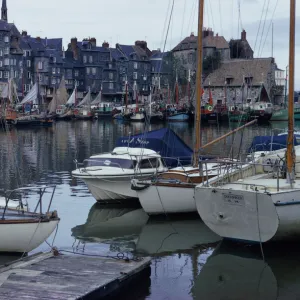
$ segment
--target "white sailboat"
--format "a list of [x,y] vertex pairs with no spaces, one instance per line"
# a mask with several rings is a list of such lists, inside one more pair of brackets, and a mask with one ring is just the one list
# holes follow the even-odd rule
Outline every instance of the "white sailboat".
[[82,101],[76,106],[75,114],[75,118],[79,120],[92,120],[93,118],[93,114],[91,110],[91,90],[90,88],[88,92]]
[[[282,158],[278,157],[275,163],[267,164],[268,156],[262,159],[266,162],[262,165],[256,165],[253,169],[253,174],[231,181],[226,184],[207,187],[200,186],[196,188],[196,193],[195,198],[198,212],[203,220],[209,228],[221,236],[225,238],[261,243],[276,239],[288,239],[300,237],[300,203],[299,199],[300,191],[300,185],[299,172],[297,175],[295,156],[297,156],[293,145],[294,137],[294,105],[293,92],[289,93],[289,113],[287,147],[286,154]],[[294,69],[295,47],[295,0],[290,0],[290,23],[289,86],[289,92],[294,90]]]
[[27,210],[27,206],[23,205],[22,200],[20,200],[18,206],[11,204],[12,199],[11,198],[13,195],[25,193],[28,195],[29,192],[35,190],[40,193],[43,194],[47,187],[37,187],[36,189],[32,188],[20,188],[7,193],[10,197],[5,197],[5,204],[2,200],[2,206],[0,206],[0,237],[1,241],[0,246],[0,252],[29,252],[36,248],[48,238],[57,226],[60,220],[57,215],[56,211],[50,213],[49,209],[54,195],[54,189],[53,191],[48,210],[46,213],[38,212],[36,211],[42,208],[42,199],[39,198],[36,208],[33,212]]

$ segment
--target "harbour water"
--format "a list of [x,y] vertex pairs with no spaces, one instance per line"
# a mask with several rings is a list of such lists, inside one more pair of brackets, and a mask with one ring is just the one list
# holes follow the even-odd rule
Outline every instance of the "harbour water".
[[[57,210],[61,219],[57,233],[48,238],[48,243],[56,246],[59,250],[80,252],[89,255],[131,256],[152,256],[151,281],[146,282],[123,299],[276,299],[300,299],[300,290],[297,284],[300,276],[298,255],[299,245],[272,244],[261,247],[234,244],[222,241],[204,225],[197,214],[192,215],[148,217],[135,201],[130,207],[122,205],[101,205],[96,203],[83,182],[72,179],[71,172],[75,168],[74,159],[81,161],[91,155],[112,150],[118,137],[131,135],[143,132],[145,124],[125,124],[110,120],[90,122],[57,122],[52,128],[12,129],[8,134],[4,131],[0,132],[1,141],[0,146],[0,189],[11,189],[22,186],[56,184],[57,188],[52,208]],[[279,123],[270,125],[254,125],[212,146],[207,152],[224,157],[230,155],[234,157],[243,155],[255,135],[266,135],[284,130],[288,124]],[[202,127],[202,145],[230,131],[229,126],[219,126],[212,124]],[[184,141],[192,147],[194,140],[194,125],[180,123],[169,125]],[[49,245],[45,243],[34,252],[50,250]],[[0,256],[0,264],[15,258]],[[150,131],[159,128],[163,125],[151,125]],[[28,200],[29,206],[33,200],[30,196]]]

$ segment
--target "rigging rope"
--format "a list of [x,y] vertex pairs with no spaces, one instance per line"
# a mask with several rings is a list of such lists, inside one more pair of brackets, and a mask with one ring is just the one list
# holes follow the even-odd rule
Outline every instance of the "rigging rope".
[[258,55],[259,57],[260,53],[260,50],[262,45],[262,41],[264,33],[266,20],[268,13],[269,8],[270,0],[268,0],[267,7],[266,9],[265,16],[263,24],[262,32],[259,46]]
[[264,8],[265,8],[266,0],[264,0],[264,2],[261,15],[258,29],[255,41],[253,52],[255,53],[256,46],[258,38],[260,32],[261,24],[263,16]]

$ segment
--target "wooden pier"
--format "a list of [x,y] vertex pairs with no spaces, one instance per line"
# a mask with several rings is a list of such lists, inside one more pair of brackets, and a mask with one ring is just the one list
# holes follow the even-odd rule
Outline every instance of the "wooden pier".
[[141,277],[141,274],[149,278],[150,274],[150,258],[144,258],[139,261],[130,261],[75,255],[60,255],[54,256],[53,253],[41,254],[31,256],[0,268],[0,299],[13,300],[22,300],[26,299],[37,300],[53,300],[94,299],[101,299],[114,294]]

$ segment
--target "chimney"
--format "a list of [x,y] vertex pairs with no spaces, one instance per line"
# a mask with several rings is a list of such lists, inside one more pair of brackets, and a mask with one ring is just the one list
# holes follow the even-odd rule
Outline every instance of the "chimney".
[[246,32],[244,29],[241,33],[241,39],[242,41],[246,41]]
[[90,42],[94,48],[95,46],[96,48],[96,38],[92,37],[94,38],[90,38]]
[[190,37],[194,37],[194,32],[191,32]]
[[39,42],[41,41],[41,38],[40,37],[36,37],[36,41]]
[[23,37],[27,37],[27,31],[22,31],[22,35]]
[[73,58],[76,60],[78,60],[78,53],[77,42],[77,38],[71,38],[71,50],[73,53]]
[[107,48],[109,48],[109,43],[105,41],[104,41],[102,45],[102,47]]
[[147,49],[147,42],[145,41],[136,41],[135,44],[135,46],[139,46],[141,48],[146,51]]

